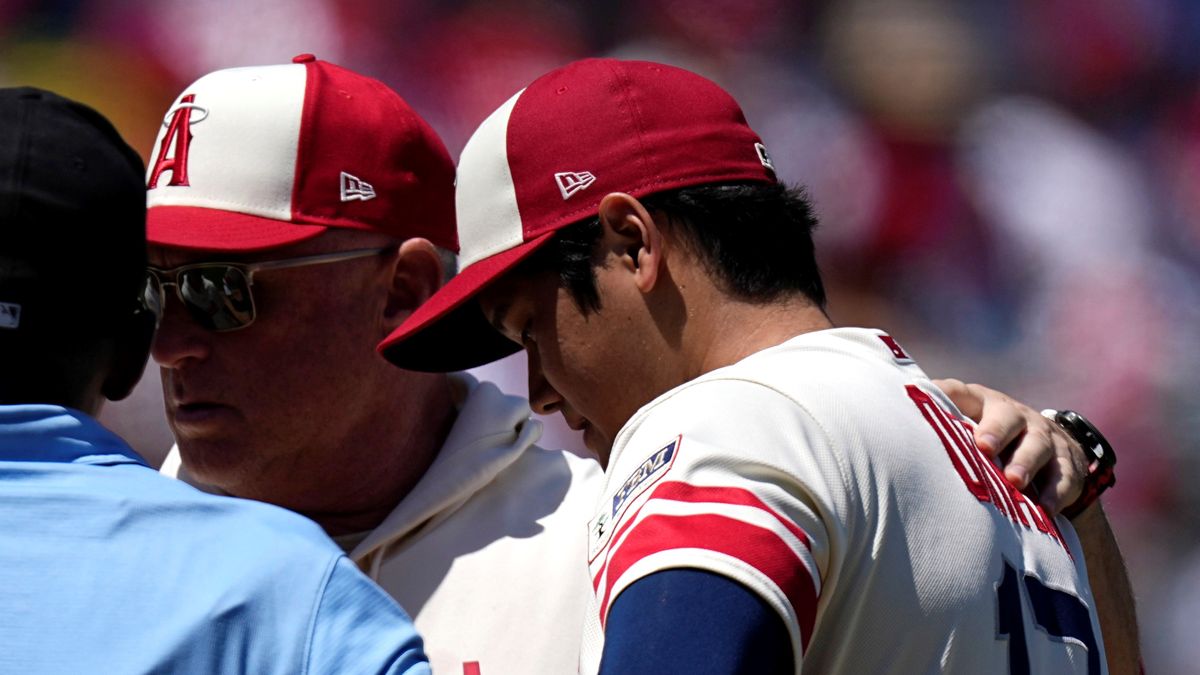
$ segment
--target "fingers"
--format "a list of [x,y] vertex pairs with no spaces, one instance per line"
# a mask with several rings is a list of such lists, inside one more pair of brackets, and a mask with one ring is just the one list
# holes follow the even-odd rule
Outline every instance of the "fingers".
[[1006,479],[1018,489],[1023,489],[1029,485],[1031,479],[1037,474],[1040,484],[1051,486],[1057,484],[1062,478],[1062,471],[1057,462],[1059,456],[1056,449],[1055,438],[1048,425],[1041,424],[1036,420],[1025,420],[1028,425],[1024,432],[1012,447],[1009,457],[1003,468]]
[[1054,460],[1038,481],[1041,487],[1038,494],[1040,503],[1050,516],[1056,515],[1079,498],[1083,491],[1084,480],[1087,475],[1088,462],[1083,450],[1074,440],[1055,424],[1051,424],[1051,438],[1054,445]]
[[1087,458],[1082,448],[1054,422],[1033,409],[1002,393],[977,384],[967,384],[955,379],[935,380],[936,385],[944,391],[961,411],[977,423],[974,433],[976,443],[983,452],[1000,459],[1006,479],[1016,488],[1024,490],[1033,482],[1038,500],[1046,511],[1053,516],[1072,503],[1082,494],[1083,481],[1087,474]]
[[1083,490],[1083,481],[1087,474],[1087,458],[1082,448],[1054,422],[1022,404],[1011,402],[1023,411],[1025,428],[1019,439],[1007,449],[1002,458],[1006,457],[1003,468],[1006,479],[1017,488],[1024,490],[1033,481],[1039,503],[1052,517],[1079,498]]
[[960,380],[951,378],[945,379],[934,379],[933,384],[943,391],[965,415],[977,421],[983,407],[983,401],[982,397],[969,391],[968,386]]
[[[966,384],[956,379],[934,380],[934,382],[955,404],[962,412],[977,423],[974,435],[977,445],[987,454],[995,456],[1019,438],[1026,429],[1030,415],[1039,416],[1035,411],[1015,401],[1003,393],[975,384]],[[1021,464],[1027,468],[1040,468],[1052,455],[1047,447],[1044,455],[1032,455],[1034,462]],[[1024,461],[1029,455],[1028,451],[1021,457]]]

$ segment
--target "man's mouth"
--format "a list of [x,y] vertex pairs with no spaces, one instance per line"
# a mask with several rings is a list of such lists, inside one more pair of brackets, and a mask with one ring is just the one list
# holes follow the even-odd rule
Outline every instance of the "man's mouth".
[[185,403],[178,402],[174,405],[171,417],[175,427],[194,427],[205,426],[221,422],[236,414],[235,410],[230,406],[211,401],[202,401],[195,400]]

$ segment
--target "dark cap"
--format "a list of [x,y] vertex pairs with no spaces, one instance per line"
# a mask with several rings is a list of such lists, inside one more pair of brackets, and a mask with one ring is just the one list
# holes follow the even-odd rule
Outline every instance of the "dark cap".
[[132,305],[146,265],[144,166],[138,154],[126,144],[109,121],[89,107],[47,91],[24,87],[0,89],[0,331],[89,320],[101,313]]

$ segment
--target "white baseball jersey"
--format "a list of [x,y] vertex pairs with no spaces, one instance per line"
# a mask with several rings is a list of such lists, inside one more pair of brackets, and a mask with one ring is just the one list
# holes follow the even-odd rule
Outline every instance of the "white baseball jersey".
[[796,672],[835,673],[1106,673],[1100,634],[1079,542],[1066,519],[1050,520],[1034,502],[1008,485],[998,468],[975,447],[968,423],[890,336],[870,329],[834,329],[802,335],[673,389],[642,408],[617,435],[599,504],[589,525],[589,563],[594,594],[587,615],[581,670],[596,673],[602,653],[606,615],[621,591],[640,578],[668,568],[698,568],[733,578],[757,594],[779,614],[790,632]]
[[[564,451],[546,450],[534,444],[541,435],[541,423],[531,418],[527,400],[502,393],[495,385],[459,373],[451,378],[464,389],[457,419],[432,466],[393,512],[350,552],[350,557],[404,607],[414,620],[434,672],[452,675],[564,674],[577,671],[584,610],[588,601],[585,524],[601,483],[599,464]],[[178,450],[173,450],[163,472],[178,473]]]

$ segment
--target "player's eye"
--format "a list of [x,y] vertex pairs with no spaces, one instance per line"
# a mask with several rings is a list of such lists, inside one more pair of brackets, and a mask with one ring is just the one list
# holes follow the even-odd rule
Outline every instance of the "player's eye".
[[532,325],[532,321],[527,321],[522,329],[520,334],[521,344],[524,345],[534,342],[531,329]]

